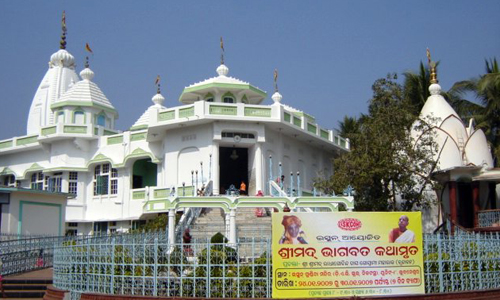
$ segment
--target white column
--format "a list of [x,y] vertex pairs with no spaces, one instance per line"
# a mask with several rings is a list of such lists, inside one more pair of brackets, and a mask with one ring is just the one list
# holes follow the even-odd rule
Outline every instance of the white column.
[[236,243],[236,209],[231,209],[230,212],[230,223],[229,221],[230,226],[229,243],[230,244],[235,245]]
[[219,165],[219,146],[218,142],[214,142],[212,145],[212,168],[213,188],[213,194],[215,195],[219,195],[220,178]]
[[230,235],[230,215],[229,213],[225,213],[225,237],[229,237]]
[[175,243],[175,209],[170,209],[168,213],[168,240],[170,245],[176,244]]
[[256,175],[256,194],[259,190],[263,191],[263,167],[262,154],[262,150],[261,143],[256,143],[255,147],[255,155]]

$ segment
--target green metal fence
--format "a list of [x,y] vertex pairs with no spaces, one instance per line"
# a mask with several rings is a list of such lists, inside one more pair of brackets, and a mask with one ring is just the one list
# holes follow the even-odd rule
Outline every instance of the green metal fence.
[[249,298],[271,298],[271,242],[267,239],[254,240],[234,245],[209,243],[169,244],[162,234],[151,240],[141,240],[140,236],[114,236],[108,239],[76,241],[54,249],[54,285],[58,288],[71,291],[73,298],[78,298],[78,294],[84,292],[149,296],[182,297],[226,297]]
[[[148,233],[93,237],[42,237],[18,239],[11,239],[0,242],[0,257],[4,264],[3,274],[15,273],[50,266],[54,265],[54,283],[56,287],[71,291],[73,299],[78,299],[80,293],[87,292],[134,295],[181,297],[211,297],[270,298],[272,289],[271,241],[267,238],[243,238],[235,245],[210,243],[208,239],[204,241],[198,239],[196,243],[170,245],[165,232]],[[424,265],[426,293],[437,293],[491,289],[500,287],[500,235],[496,233],[476,233],[458,232],[454,235],[442,234],[424,234]],[[42,250],[43,265],[39,265],[40,249]]]

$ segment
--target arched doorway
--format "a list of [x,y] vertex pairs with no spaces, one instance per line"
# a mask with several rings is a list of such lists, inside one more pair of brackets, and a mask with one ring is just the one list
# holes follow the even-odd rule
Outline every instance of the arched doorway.
[[134,162],[133,168],[132,181],[132,188],[134,189],[143,188],[147,186],[157,186],[157,165],[151,162],[151,159],[141,159]]

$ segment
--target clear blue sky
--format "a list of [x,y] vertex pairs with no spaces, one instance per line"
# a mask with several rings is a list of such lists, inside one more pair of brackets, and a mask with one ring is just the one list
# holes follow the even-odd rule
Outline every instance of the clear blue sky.
[[0,104],[0,140],[25,134],[28,112],[35,92],[47,69],[50,56],[59,49],[61,14],[65,9],[68,29],[67,50],[75,56],[80,71],[84,63],[86,41],[94,51],[90,66],[97,76],[93,78],[120,113],[117,129],[125,130],[131,126],[149,105],[155,92],[154,82],[157,74],[162,75],[162,90],[167,108],[179,105],[178,98],[184,87],[213,76],[220,59],[219,37],[224,36],[225,60],[232,76],[251,83],[268,92],[267,105],[272,103],[270,97],[273,91],[273,69],[279,69],[279,89],[284,98],[282,102],[315,116],[322,127],[335,129],[344,115],[356,116],[366,111],[373,81],[389,73],[416,70],[420,61],[426,61],[425,50],[429,46],[434,60],[440,60],[439,79],[443,89],[448,90],[454,82],[478,76],[484,72],[484,58],[500,57],[500,1],[253,1],[10,1],[0,0]]

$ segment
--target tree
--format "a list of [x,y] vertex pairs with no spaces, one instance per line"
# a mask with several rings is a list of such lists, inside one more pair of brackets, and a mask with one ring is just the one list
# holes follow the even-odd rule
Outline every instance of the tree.
[[341,191],[350,184],[356,192],[356,209],[365,211],[408,210],[428,204],[430,199],[426,198],[425,188],[432,184],[430,175],[435,165],[433,155],[437,150],[427,123],[421,121],[415,129],[423,134],[419,141],[419,146],[415,148],[415,140],[411,137],[410,132],[416,118],[410,104],[405,100],[403,87],[394,81],[395,76],[389,75],[385,78],[377,80],[373,85],[373,97],[370,101],[368,114],[364,117],[358,133],[351,136],[353,146],[350,152],[334,160],[334,167],[335,173],[328,179],[316,181],[315,186],[326,192]]
[[[474,118],[476,122],[476,128],[483,130],[493,151],[495,163],[497,167],[500,160],[500,71],[496,58],[489,61],[485,60],[485,65],[486,73],[478,78],[456,82],[449,93],[458,98],[463,96],[468,92],[473,92],[478,100],[482,105],[472,104],[466,108],[469,110],[469,116]],[[472,103],[466,100],[462,100],[465,102]],[[459,112],[460,116],[464,114]]]

